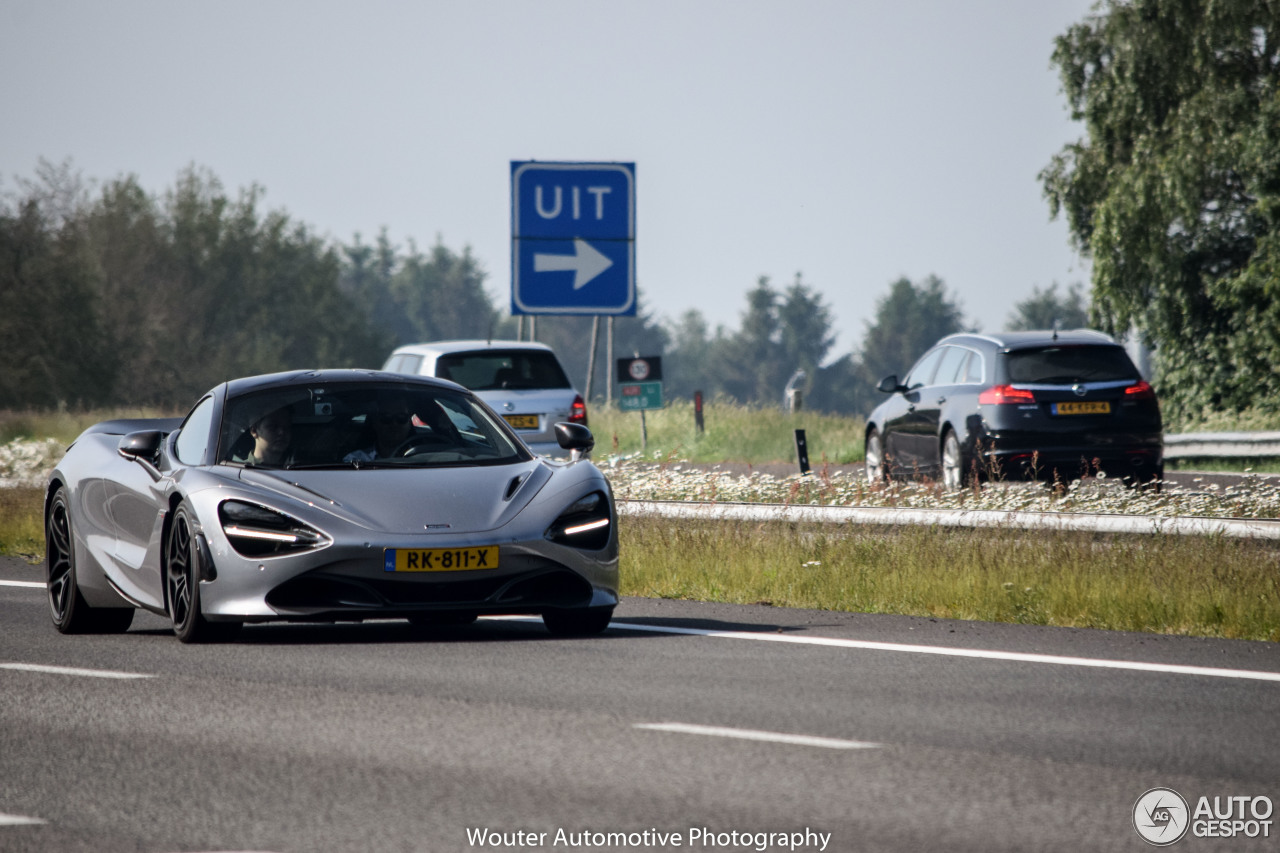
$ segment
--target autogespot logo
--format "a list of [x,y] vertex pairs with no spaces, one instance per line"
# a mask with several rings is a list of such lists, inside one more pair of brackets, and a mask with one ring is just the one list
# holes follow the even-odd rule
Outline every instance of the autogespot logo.
[[1176,843],[1186,834],[1191,820],[1186,800],[1174,790],[1167,788],[1153,788],[1141,795],[1135,803],[1132,816],[1134,827],[1143,840],[1155,846],[1166,846]]

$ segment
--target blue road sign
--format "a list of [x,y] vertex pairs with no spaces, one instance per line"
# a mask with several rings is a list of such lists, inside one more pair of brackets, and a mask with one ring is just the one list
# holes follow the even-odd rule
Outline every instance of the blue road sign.
[[575,314],[633,316],[636,312],[635,266],[635,163],[616,163],[513,161],[511,165],[512,195],[512,314]]

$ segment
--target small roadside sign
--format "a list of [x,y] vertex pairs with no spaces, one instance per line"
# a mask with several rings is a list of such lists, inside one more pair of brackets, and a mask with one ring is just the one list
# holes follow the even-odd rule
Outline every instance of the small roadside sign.
[[628,411],[652,409],[659,409],[663,407],[662,382],[640,382],[620,385],[619,409]]
[[619,409],[629,411],[663,408],[661,357],[656,356],[636,357],[632,358],[621,358],[616,360],[616,374],[619,385]]

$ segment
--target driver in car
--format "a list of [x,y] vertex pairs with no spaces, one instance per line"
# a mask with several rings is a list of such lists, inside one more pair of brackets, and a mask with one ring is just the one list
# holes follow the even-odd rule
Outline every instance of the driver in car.
[[395,456],[396,452],[414,433],[413,414],[409,410],[407,401],[402,397],[389,397],[379,400],[373,411],[368,413],[366,423],[372,426],[372,441],[365,446],[352,451],[344,457],[344,462],[362,462]]

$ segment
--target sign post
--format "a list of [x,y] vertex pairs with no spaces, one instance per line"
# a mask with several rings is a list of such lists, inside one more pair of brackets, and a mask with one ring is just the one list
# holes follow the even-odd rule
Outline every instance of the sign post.
[[637,309],[635,277],[635,163],[512,161],[511,166],[512,217],[512,315],[534,314],[634,316]]
[[659,409],[663,407],[661,358],[656,356],[617,359],[616,366],[619,385],[619,410],[641,412],[642,451],[647,449],[647,429],[644,412],[648,409]]

